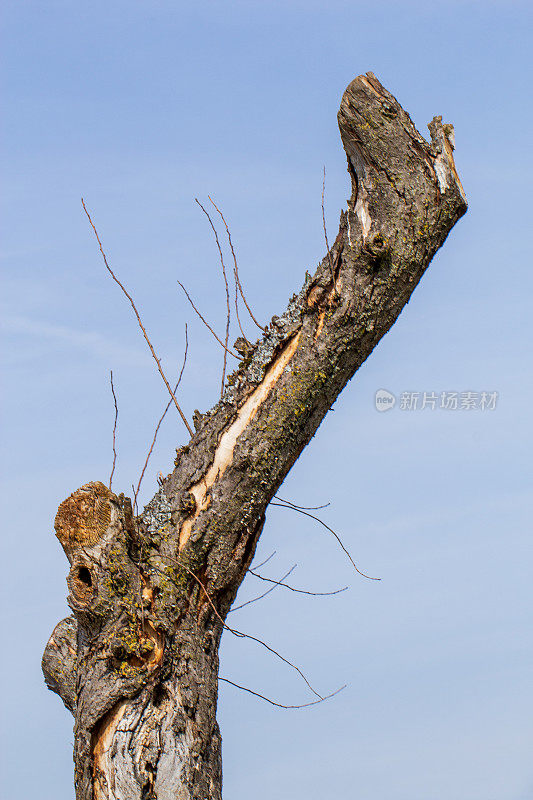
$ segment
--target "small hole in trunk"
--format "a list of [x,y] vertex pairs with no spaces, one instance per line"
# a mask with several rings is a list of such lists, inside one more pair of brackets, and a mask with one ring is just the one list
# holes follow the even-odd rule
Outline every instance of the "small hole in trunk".
[[84,566],[79,568],[78,573],[78,580],[90,588],[92,585],[92,579],[90,571],[87,567]]

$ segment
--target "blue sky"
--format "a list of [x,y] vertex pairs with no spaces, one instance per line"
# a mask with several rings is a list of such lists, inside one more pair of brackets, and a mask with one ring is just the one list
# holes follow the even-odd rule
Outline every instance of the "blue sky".
[[[179,293],[180,278],[219,331],[224,326],[223,293],[215,245],[194,197],[214,196],[230,223],[247,292],[261,320],[279,312],[324,254],[320,200],[323,164],[327,170],[326,215],[331,241],[350,189],[335,116],[343,89],[355,75],[371,69],[411,114],[421,133],[435,113],[456,125],[456,162],[471,204],[394,327],[352,381],[289,477],[281,493],[298,503],[332,502],[323,517],[338,530],[362,569],[383,579],[377,584],[354,575],[332,538],[311,521],[278,507],[270,510],[258,557],[277,551],[264,573],[277,579],[297,561],[293,585],[323,591],[350,584],[350,591],[332,598],[311,598],[278,591],[234,614],[233,624],[264,639],[298,663],[325,692],[349,684],[339,697],[313,708],[282,712],[228,686],[220,687],[226,800],[313,800],[337,796],[369,800],[527,800],[533,797],[532,746],[530,476],[532,379],[528,344],[531,340],[530,4],[514,2],[218,2],[17,2],[3,5],[2,313],[3,403],[3,696],[3,800],[72,799],[71,718],[41,681],[41,651],[55,623],[66,614],[66,561],[53,535],[53,519],[59,502],[87,480],[107,480],[111,463],[112,404],[107,375],[112,367],[120,406],[116,489],[126,491],[137,478],[166,396],[126,303],[105,272],[79,199],[86,198],[111,263],[133,294],[170,375],[178,373],[185,321],[189,324],[190,353],[180,399],[188,416],[215,403],[221,370],[220,354]],[[286,703],[306,702],[305,688],[262,650],[224,636],[220,674]],[[375,411],[373,394],[382,387],[392,392],[498,391],[498,405],[493,411]],[[154,493],[157,473],[171,470],[174,448],[186,441],[183,424],[168,414],[144,484],[143,503]],[[250,576],[238,596],[243,600],[262,592]]]

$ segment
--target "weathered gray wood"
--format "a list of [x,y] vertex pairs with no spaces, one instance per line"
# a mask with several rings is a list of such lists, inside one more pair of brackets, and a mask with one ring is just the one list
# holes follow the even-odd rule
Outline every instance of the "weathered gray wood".
[[268,504],[344,386],[393,324],[434,255],[468,205],[453,163],[453,128],[436,117],[430,124],[431,144],[418,133],[408,115],[370,72],[355,79],[345,91],[338,115],[353,190],[332,249],[280,316],[276,317],[228,381],[224,396],[210,412],[195,416],[196,432],[187,446],[178,451],[174,469],[139,517],[133,520],[129,502],[97,483],[84,486],[60,507],[55,527],[71,564],[69,602],[75,615],[59,624],[42,657],[47,684],[75,714],[76,800],[220,800],[222,783],[220,737],[216,720],[218,651],[223,622],[253,556]]

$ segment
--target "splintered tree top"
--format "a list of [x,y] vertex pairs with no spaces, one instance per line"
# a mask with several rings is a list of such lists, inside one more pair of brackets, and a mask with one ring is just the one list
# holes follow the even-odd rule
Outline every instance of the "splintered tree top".
[[102,483],[97,481],[88,483],[77,490],[61,503],[56,516],[54,525],[57,537],[66,551],[72,550],[78,547],[92,546],[101,538],[109,526],[111,518],[111,508],[110,501],[117,499],[113,492]]

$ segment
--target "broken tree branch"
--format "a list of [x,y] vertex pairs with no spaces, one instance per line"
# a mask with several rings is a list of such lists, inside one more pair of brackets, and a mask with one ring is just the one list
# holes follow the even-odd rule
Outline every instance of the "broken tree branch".
[[[74,708],[76,800],[112,800],[117,785],[124,800],[152,795],[190,800],[221,800],[222,782],[220,736],[216,720],[220,639],[239,587],[251,566],[269,505],[338,396],[401,313],[430,262],[468,206],[453,160],[453,127],[436,116],[430,124],[430,142],[421,137],[407,113],[371,72],[354,79],[343,94],[338,119],[352,190],[335,240],[313,274],[306,274],[303,284],[236,369],[223,398],[204,414],[198,415],[191,441],[181,449],[171,474],[163,478],[156,494],[135,519],[129,501],[96,481],[81,488],[60,505],[55,528],[69,561],[69,602],[77,619],[78,635],[72,641],[68,623],[48,643],[43,666],[53,688]],[[303,507],[276,500],[281,505],[318,520],[350,555],[333,530]]]

